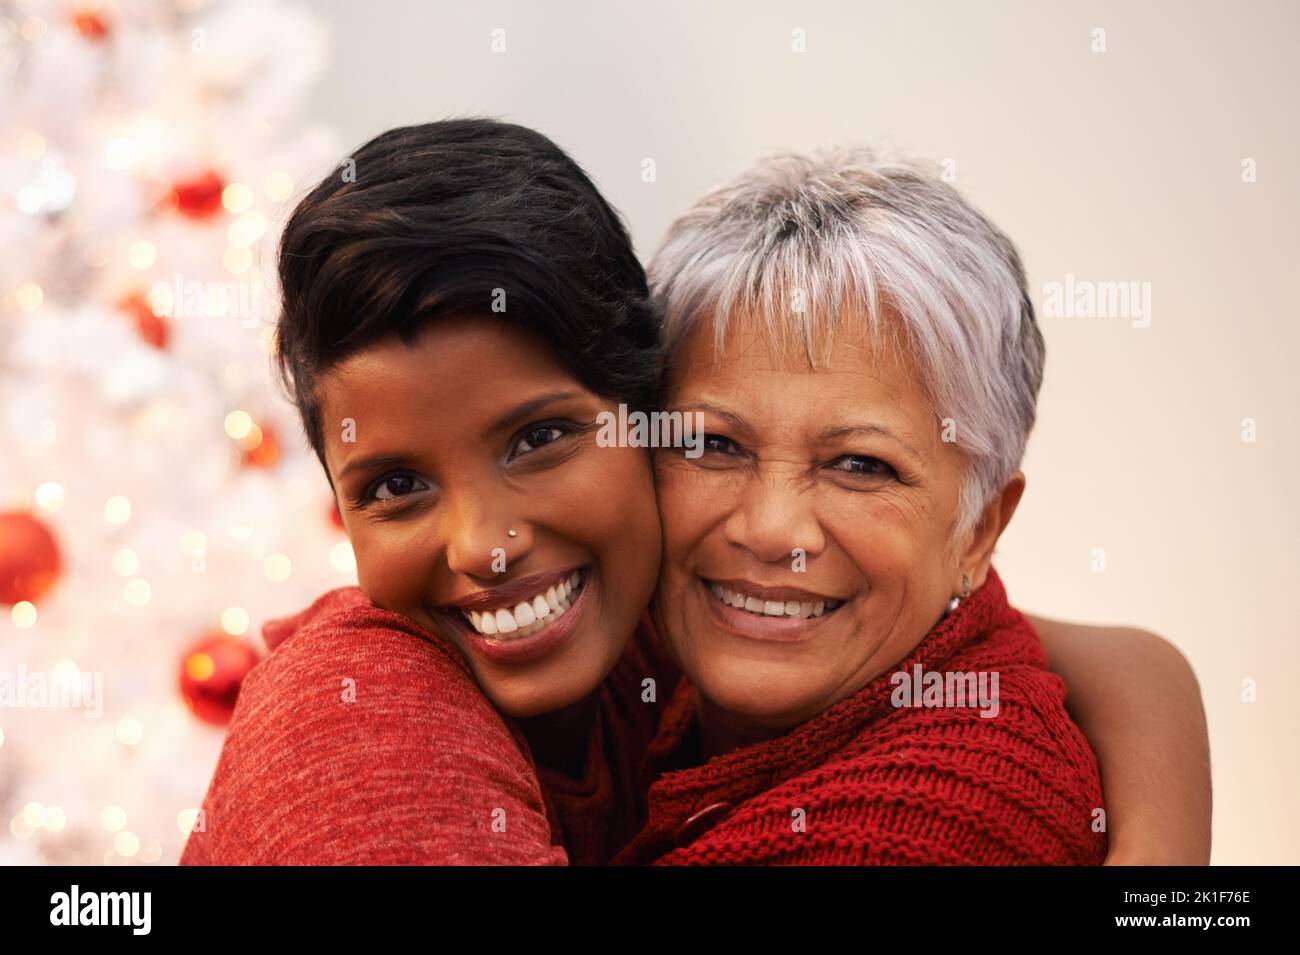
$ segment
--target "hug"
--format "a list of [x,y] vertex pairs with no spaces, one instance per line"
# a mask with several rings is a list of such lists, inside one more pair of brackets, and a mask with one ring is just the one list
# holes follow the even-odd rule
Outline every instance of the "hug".
[[[1198,769],[1181,766],[1190,795],[1147,785],[1153,749],[1198,715],[1162,710],[1162,724],[1136,701],[1161,692],[1186,700],[1187,665],[1153,636],[1032,621],[1013,607],[992,558],[1027,484],[1021,466],[1044,373],[1045,347],[1013,243],[928,166],[853,149],[767,158],[686,210],[644,272],[621,220],[574,161],[539,132],[492,120],[462,119],[388,131],[355,152],[355,182],[329,175],[300,202],[281,237],[278,364],[335,496],[357,561],[358,587],[337,590],[263,632],[274,652],[248,676],[184,862],[190,864],[1090,864],[1139,859],[1154,842],[1174,861],[1199,861],[1208,848]],[[996,674],[997,707],[896,705],[896,673]],[[599,440],[600,423],[621,410],[701,421],[699,450]],[[1155,817],[1187,822],[1173,832],[1143,825]]]

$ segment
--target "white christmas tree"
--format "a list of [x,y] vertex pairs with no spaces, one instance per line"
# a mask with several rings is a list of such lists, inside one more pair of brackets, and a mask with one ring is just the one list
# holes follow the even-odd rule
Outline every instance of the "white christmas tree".
[[[271,374],[268,354],[275,320],[274,249],[278,230],[300,193],[337,157],[330,135],[298,125],[296,111],[325,54],[325,32],[305,10],[273,0],[106,0],[98,4],[0,0],[0,494],[0,863],[170,863],[177,860],[219,754],[228,683],[267,619],[300,609],[326,589],[355,582],[350,549],[331,520],[329,491]],[[57,566],[43,536],[47,531],[57,548]]]

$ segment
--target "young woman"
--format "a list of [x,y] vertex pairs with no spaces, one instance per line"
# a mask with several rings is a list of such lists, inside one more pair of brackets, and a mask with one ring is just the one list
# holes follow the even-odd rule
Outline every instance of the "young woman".
[[[602,862],[611,859],[640,826],[637,769],[679,675],[642,615],[658,577],[661,538],[647,451],[598,443],[598,415],[658,406],[659,325],[624,227],[584,173],[548,139],[528,129],[486,120],[459,120],[389,131],[355,153],[356,182],[327,177],[297,207],[282,239],[279,356],[309,437],[335,493],[357,558],[360,587],[335,592],[266,635],[278,648],[247,680],[185,862]],[[1120,664],[1102,681],[1074,686],[1082,728],[1107,727],[1096,739],[1106,784],[1178,768],[1197,747],[1171,722],[1143,726],[1135,700],[1160,683],[1171,698],[1195,682],[1175,654],[1125,687]],[[1201,861],[1199,803],[1121,781],[1126,803],[1110,806],[1114,852],[1137,858],[1167,830],[1122,828],[1119,820],[1196,817],[1176,834],[1185,861]],[[1081,629],[1043,625],[1049,657],[1131,659],[1148,639],[1131,635],[1084,646]],[[1158,754],[1137,742],[1155,735],[1169,746]],[[1155,769],[1127,764],[1141,752]]]

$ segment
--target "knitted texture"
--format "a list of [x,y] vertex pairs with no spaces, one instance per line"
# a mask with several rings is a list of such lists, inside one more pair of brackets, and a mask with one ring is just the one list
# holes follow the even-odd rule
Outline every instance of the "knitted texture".
[[586,759],[581,777],[576,779],[541,764],[537,768],[554,835],[562,839],[573,865],[604,864],[638,832],[643,820],[644,788],[642,773],[644,756],[656,733],[672,691],[682,676],[664,649],[646,614],[619,660],[598,691],[598,715],[589,738]]
[[400,616],[375,608],[356,587],[331,591],[295,618],[268,625],[263,632],[274,651],[246,676],[201,816],[202,830],[191,833],[181,861],[183,865],[284,864],[565,864],[565,849],[554,845],[538,781],[522,737],[494,708],[479,689],[463,657],[452,646]]
[[[1104,833],[1093,831],[1094,811],[1102,807],[1099,774],[1091,750],[1064,710],[1064,682],[1047,670],[1046,656],[1029,622],[1009,606],[1001,580],[991,570],[987,581],[903,660],[856,693],[781,737],[731,752],[691,768],[677,769],[682,750],[696,733],[694,689],[682,680],[670,702],[641,770],[647,793],[642,831],[615,859],[622,864],[1101,864],[1106,846]],[[917,664],[925,671],[999,674],[998,713],[985,719],[977,706],[896,707],[891,700],[894,672],[913,673]]]
[[[682,770],[696,733],[694,691],[675,668],[646,620],[604,685],[581,779],[534,767],[522,733],[490,705],[458,650],[404,618],[373,607],[356,587],[332,591],[301,614],[263,630],[274,652],[247,677],[203,809],[203,829],[190,835],[182,864],[375,864],[379,863],[562,864],[569,858],[575,863],[851,863],[1099,863],[1105,839],[1089,827],[1101,790],[1093,754],[1064,712],[1064,685],[1046,670],[1046,658],[1028,622],[1008,606],[1001,581],[991,572],[988,581],[889,673],[786,735]],[[932,670],[999,673],[999,715],[985,720],[975,708],[898,709],[892,705],[890,674],[916,666]]]

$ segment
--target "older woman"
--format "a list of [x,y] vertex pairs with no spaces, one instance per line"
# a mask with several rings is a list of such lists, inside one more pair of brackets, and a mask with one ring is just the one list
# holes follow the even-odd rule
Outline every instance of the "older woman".
[[[641,618],[659,572],[660,529],[648,453],[601,444],[595,423],[616,406],[649,406],[659,378],[659,330],[642,271],[618,217],[571,158],[537,132],[490,120],[456,120],[388,131],[354,154],[365,173],[354,183],[327,176],[297,207],[282,240],[279,355],[307,434],[335,493],[357,558],[360,588],[341,588],[264,633],[275,651],[247,680],[184,862],[604,862],[645,826],[643,758],[680,673]],[[695,603],[706,617],[737,611],[742,629],[822,627],[817,660],[758,656],[753,678],[779,690],[744,702],[743,658],[699,667],[709,629],[677,628],[676,591],[661,605],[691,676],[699,675],[708,741],[688,761],[745,741],[752,732],[778,733],[806,721],[924,628],[936,576],[937,527],[965,465],[926,444],[927,421],[902,419],[912,442],[949,469],[872,450],[903,478],[905,491],[890,491],[856,443],[798,479],[797,447],[734,431],[780,499],[756,503],[724,440],[690,465],[661,461],[672,512],[671,537],[691,563],[687,514],[692,479],[728,482],[736,497],[715,502],[714,514],[738,515],[721,538],[760,563],[708,558],[710,588],[740,607]],[[1177,654],[1124,681],[1086,670],[1097,659],[1123,672],[1168,646],[1153,638],[1120,634],[1095,654],[1090,628],[1046,625],[1043,635],[1062,673],[1080,670],[1073,706],[1097,741],[1118,819],[1131,821],[1116,843],[1129,858],[1154,862],[1150,846],[1171,844],[1196,861],[1182,834],[1203,827],[1204,806],[1146,785],[1144,773],[1183,771],[1170,728],[1187,724],[1168,713],[1143,721],[1149,687],[1187,691],[1172,712],[1200,713],[1194,678]],[[860,406],[876,394],[844,347],[856,327],[860,357],[906,358],[846,319],[828,374],[796,370],[771,384],[794,411],[810,395],[825,419],[822,443],[881,440],[890,415]],[[689,398],[716,420],[733,423],[773,406],[743,378]],[[972,692],[991,718],[1018,721],[1025,680],[1007,671],[973,675]],[[675,323],[678,401],[697,385],[708,341]],[[889,380],[899,415],[915,412],[922,367],[896,361]],[[769,331],[741,320],[710,357],[744,369],[749,341],[728,337]],[[1077,782],[1097,804],[1091,758],[1064,722],[1056,727],[1083,767]],[[905,575],[907,619],[886,635],[879,624]],[[1029,678],[1047,694],[1042,710],[1060,718],[1059,684],[1029,665]],[[985,587],[952,620],[984,620],[976,608],[994,592]],[[1020,632],[1016,661],[1037,660],[1032,635]],[[695,697],[685,688],[671,702],[674,714],[690,714]],[[848,263],[865,279],[891,274],[864,261]],[[803,306],[826,313],[820,278]],[[823,216],[828,235],[854,239],[835,217]],[[749,618],[751,596],[771,616]],[[918,673],[917,704],[932,701]],[[506,284],[509,311],[492,308]],[[674,589],[678,567],[670,564],[664,586]]]
[[1026,486],[1019,464],[1034,420],[1045,355],[1020,260],[1010,241],[954,189],[917,165],[879,161],[863,150],[773,158],[704,198],[674,225],[650,269],[652,288],[666,311],[669,409],[705,416],[705,453],[697,458],[664,453],[656,468],[665,545],[655,618],[686,678],[668,706],[646,768],[646,825],[619,861],[675,863],[1100,863],[1105,852],[1104,815],[1094,755],[1064,709],[1065,685],[1050,673],[1032,625],[1010,605],[991,558]]

